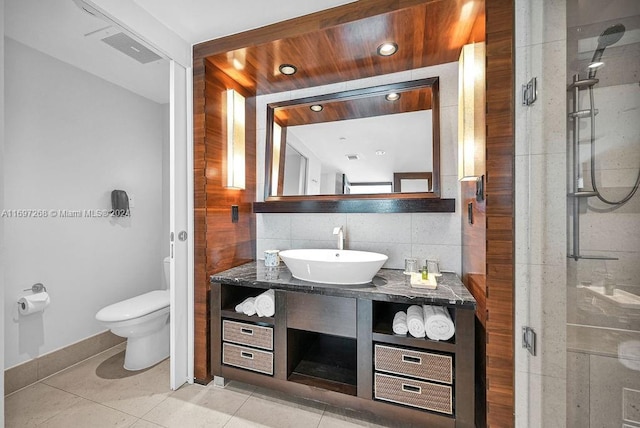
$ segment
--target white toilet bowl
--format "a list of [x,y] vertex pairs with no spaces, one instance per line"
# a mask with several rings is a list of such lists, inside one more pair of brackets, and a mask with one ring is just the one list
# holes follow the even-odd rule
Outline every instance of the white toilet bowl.
[[[151,366],[163,360],[169,356],[170,339],[169,322],[169,289],[165,290],[155,290],[108,306],[100,310],[96,315],[96,319],[112,331],[116,335],[127,338],[124,367],[128,370],[140,370]],[[168,280],[168,267],[169,261],[167,257],[164,262],[165,270],[165,279]]]

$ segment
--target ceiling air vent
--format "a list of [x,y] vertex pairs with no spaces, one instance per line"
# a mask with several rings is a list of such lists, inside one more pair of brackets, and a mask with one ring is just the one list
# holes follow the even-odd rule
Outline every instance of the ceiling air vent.
[[143,45],[124,33],[119,33],[103,38],[102,41],[119,51],[141,63],[145,64],[162,59],[161,57]]
[[346,156],[348,160],[352,161],[359,160],[360,158],[358,154],[347,154]]

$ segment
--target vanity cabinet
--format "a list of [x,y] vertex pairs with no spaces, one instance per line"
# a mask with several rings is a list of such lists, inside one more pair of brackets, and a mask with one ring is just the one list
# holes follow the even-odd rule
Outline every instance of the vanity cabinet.
[[[355,287],[325,286],[293,279],[285,266],[278,267],[275,277],[273,271],[265,272],[259,264],[252,263],[211,276],[211,314],[212,372],[218,383],[222,380],[236,380],[339,406],[377,414],[394,424],[398,421],[429,427],[474,427],[474,323],[475,301],[453,273],[439,292],[415,293],[408,287],[403,287],[403,277],[399,271],[382,270],[374,281],[382,279],[381,284]],[[400,310],[406,311],[411,304],[439,304],[447,307],[456,328],[455,334],[449,341],[439,341],[392,334],[393,315]],[[276,314],[272,317],[249,316],[235,311],[235,306],[248,297],[256,296],[270,288],[275,290]]]

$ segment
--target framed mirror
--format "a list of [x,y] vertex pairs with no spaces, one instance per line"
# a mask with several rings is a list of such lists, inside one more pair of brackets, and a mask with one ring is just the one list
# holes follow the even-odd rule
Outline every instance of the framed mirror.
[[380,212],[380,207],[371,207],[371,201],[383,202],[389,211],[402,212],[402,205],[416,211],[453,211],[453,199],[440,204],[440,156],[439,93],[438,78],[434,77],[268,104],[267,109],[267,136],[265,156],[265,203],[254,203],[254,212],[320,212],[329,211]]

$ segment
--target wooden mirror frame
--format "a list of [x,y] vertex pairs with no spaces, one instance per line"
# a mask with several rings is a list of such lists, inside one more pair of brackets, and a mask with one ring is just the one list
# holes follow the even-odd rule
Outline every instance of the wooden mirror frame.
[[[254,202],[253,212],[291,213],[296,212],[358,212],[362,213],[375,212],[455,212],[455,199],[440,199],[440,144],[439,81],[438,77],[428,78],[346,91],[267,104],[267,124],[265,158],[265,167],[264,202]],[[354,195],[321,195],[283,196],[271,195],[273,159],[273,127],[276,108],[294,106],[305,106],[328,101],[344,101],[393,92],[404,92],[429,86],[432,90],[431,106],[432,112],[432,176],[431,192],[370,194]]]

